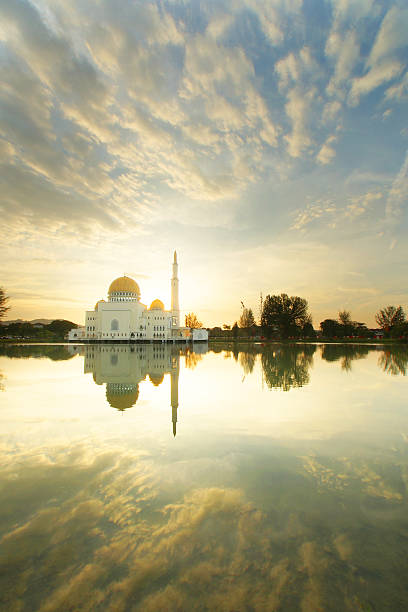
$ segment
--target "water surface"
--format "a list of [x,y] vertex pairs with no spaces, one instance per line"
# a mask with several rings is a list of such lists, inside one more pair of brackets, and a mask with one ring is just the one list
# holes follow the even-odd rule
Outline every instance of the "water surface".
[[261,346],[187,350],[165,346],[12,346],[0,348],[0,456],[0,606],[6,610],[183,610],[249,611],[408,610],[407,554],[408,534],[407,492],[408,472],[408,349],[401,347],[386,349],[372,345],[327,345]]

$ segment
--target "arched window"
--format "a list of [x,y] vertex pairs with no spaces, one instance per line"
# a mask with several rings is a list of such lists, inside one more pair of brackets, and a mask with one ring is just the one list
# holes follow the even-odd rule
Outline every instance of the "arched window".
[[117,331],[119,328],[119,323],[117,319],[113,319],[111,322],[111,331]]

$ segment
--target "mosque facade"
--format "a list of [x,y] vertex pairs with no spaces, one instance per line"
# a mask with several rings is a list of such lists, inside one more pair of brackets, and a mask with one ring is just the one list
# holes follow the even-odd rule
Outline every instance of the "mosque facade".
[[177,254],[174,252],[171,283],[171,309],[166,312],[163,302],[159,299],[154,299],[149,308],[140,301],[141,294],[138,283],[133,279],[127,276],[119,277],[112,282],[108,290],[108,300],[98,300],[93,310],[85,311],[85,326],[69,331],[68,338],[69,342],[114,343],[138,343],[150,342],[164,343],[208,341],[208,333],[206,329],[191,329],[180,325],[179,287]]

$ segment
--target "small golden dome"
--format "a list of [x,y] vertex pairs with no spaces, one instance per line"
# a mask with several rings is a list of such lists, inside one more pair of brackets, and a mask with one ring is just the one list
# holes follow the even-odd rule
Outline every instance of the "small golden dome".
[[157,309],[164,310],[164,305],[162,301],[158,299],[155,299],[151,304],[149,310]]
[[108,291],[109,295],[113,293],[122,292],[133,293],[140,297],[140,289],[137,283],[131,277],[124,276],[114,280],[111,284]]
[[102,299],[100,301],[99,299],[95,305],[94,310],[96,311],[98,310],[98,306],[100,303],[104,303],[106,301]]

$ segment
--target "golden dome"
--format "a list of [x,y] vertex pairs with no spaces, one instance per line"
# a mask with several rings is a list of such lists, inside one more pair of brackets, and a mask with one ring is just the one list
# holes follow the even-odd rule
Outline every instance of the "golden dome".
[[108,383],[106,390],[106,398],[109,404],[114,408],[120,411],[123,411],[135,405],[138,399],[139,394],[139,390],[138,385],[131,389],[125,392],[120,393],[114,387],[113,389],[110,387],[115,386]]
[[137,283],[132,278],[125,276],[116,279],[111,283],[108,292],[109,295],[113,293],[124,292],[136,294],[140,297],[140,289]]
[[100,301],[99,299],[95,305],[94,310],[96,311],[98,310],[98,306],[101,302],[102,303],[106,301],[102,299]]
[[157,309],[164,310],[164,305],[162,301],[158,299],[155,299],[151,304],[149,310]]
[[158,386],[163,382],[164,378],[164,374],[149,374],[150,381],[152,382],[154,386]]

